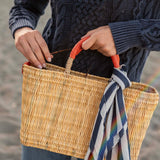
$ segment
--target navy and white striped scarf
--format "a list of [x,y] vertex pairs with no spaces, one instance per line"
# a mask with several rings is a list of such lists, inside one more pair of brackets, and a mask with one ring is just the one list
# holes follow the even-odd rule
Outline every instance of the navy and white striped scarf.
[[103,160],[104,158],[108,160],[130,160],[130,150],[128,132],[127,117],[125,109],[123,94],[123,90],[128,87],[131,86],[131,83],[127,76],[126,71],[125,73],[124,68],[125,66],[121,66],[121,69],[114,68],[113,74],[111,78],[109,83],[106,88],[100,104],[99,111],[96,118],[89,147],[84,160]]

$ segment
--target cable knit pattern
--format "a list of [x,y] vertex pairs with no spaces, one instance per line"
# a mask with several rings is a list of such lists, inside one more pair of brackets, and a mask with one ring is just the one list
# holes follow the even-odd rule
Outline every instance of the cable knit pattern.
[[98,1],[93,0],[87,1],[88,0],[83,0],[83,2],[82,4],[82,0],[76,1],[78,0],[72,0],[73,2],[73,12],[72,19],[71,32],[72,30],[71,44],[75,44],[79,39],[79,38],[85,34],[90,30],[97,28],[97,27],[106,25],[107,22],[110,21],[111,13],[111,8],[109,8],[109,2],[108,5],[106,0],[96,0]]
[[[106,25],[106,22],[110,21],[111,16],[112,8],[108,8],[112,5],[112,1],[108,2],[105,0],[96,0],[98,1],[92,0],[89,1],[85,0],[78,0],[80,1],[74,0],[73,6],[73,12],[71,29],[71,33],[69,47],[71,48],[80,38],[90,30],[97,28],[97,27]],[[105,76],[109,75],[110,72],[111,74],[111,70],[106,68],[110,68],[111,63],[110,59],[101,55],[94,51],[83,51],[76,59],[74,62],[72,69],[78,71],[92,74],[99,73],[99,76]],[[100,68],[96,66],[101,66],[101,68]],[[99,60],[99,61],[96,60],[100,59]]]
[[[73,47],[76,42],[85,34],[89,31],[98,27],[106,25],[110,26],[117,51],[117,54],[120,54],[121,62],[125,64],[128,72],[129,79],[133,81],[140,81],[140,76],[147,58],[151,50],[160,51],[160,0],[115,0],[117,1],[109,0],[50,0],[52,12],[52,16],[44,29],[43,36],[46,41],[51,52],[57,50]],[[10,12],[9,26],[14,38],[14,34],[17,29],[27,26],[33,29],[36,27],[39,18],[44,12],[44,10],[49,0],[39,0],[38,2],[31,0],[15,0],[15,4]],[[74,62],[72,69],[79,71],[106,77],[110,77],[113,67],[113,65],[110,58],[104,56],[96,51],[92,51],[84,51],[78,56]],[[70,52],[65,52],[56,55],[52,62],[53,63],[64,67]]]

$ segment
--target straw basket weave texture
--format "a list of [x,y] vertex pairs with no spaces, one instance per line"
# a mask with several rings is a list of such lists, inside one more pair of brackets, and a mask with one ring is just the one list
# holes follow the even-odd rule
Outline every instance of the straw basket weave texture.
[[[23,66],[23,77],[22,100],[22,111],[20,135],[21,143],[27,146],[37,147],[43,149],[80,158],[84,158],[85,155],[88,148],[94,123],[99,107],[100,102],[109,79],[88,75],[73,71],[69,74],[64,73],[65,69],[51,64],[47,64],[47,70],[42,70],[26,65]],[[144,84],[133,82],[131,87],[124,90],[125,103],[128,117],[129,136],[131,152],[131,159],[136,160],[138,156],[140,148],[153,113],[158,103],[159,95],[155,89]]]

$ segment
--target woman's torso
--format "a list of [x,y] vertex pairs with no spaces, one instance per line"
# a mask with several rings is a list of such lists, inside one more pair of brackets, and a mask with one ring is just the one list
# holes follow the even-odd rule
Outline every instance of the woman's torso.
[[[64,49],[72,48],[79,39],[89,31],[96,28],[112,23],[120,21],[126,21],[138,19],[142,19],[149,15],[146,11],[147,0],[100,0],[51,0],[52,16],[48,22],[43,32],[43,36],[47,43],[51,52],[59,50]],[[82,72],[86,72],[92,74],[105,77],[110,77],[112,72],[113,65],[110,59],[95,51],[84,51],[79,55],[78,55],[73,65],[72,69]],[[133,81],[140,81],[140,75],[147,57],[148,57],[149,51],[143,49],[137,48],[131,48],[126,52],[120,55],[121,63],[126,64],[129,78]],[[64,52],[56,55],[52,62],[54,64],[64,67],[67,59],[69,55],[69,52]],[[141,60],[137,61],[136,57],[137,53],[141,55]]]

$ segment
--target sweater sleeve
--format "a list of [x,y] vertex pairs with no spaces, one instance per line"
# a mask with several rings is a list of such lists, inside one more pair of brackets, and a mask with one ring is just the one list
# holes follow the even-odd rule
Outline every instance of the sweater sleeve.
[[141,19],[139,20],[134,20],[122,22],[114,22],[109,24],[114,40],[117,51],[117,54],[120,54],[131,48],[135,47],[144,48],[149,50],[160,51],[160,19]]
[[37,1],[31,0],[16,0],[14,1],[14,5],[11,9],[9,15],[10,15],[9,22],[9,27],[12,33],[13,37],[16,30],[23,27],[29,27],[33,29],[35,29],[36,26],[40,16],[43,14],[44,14],[44,10],[46,7],[49,1],[50,0],[41,0]]

